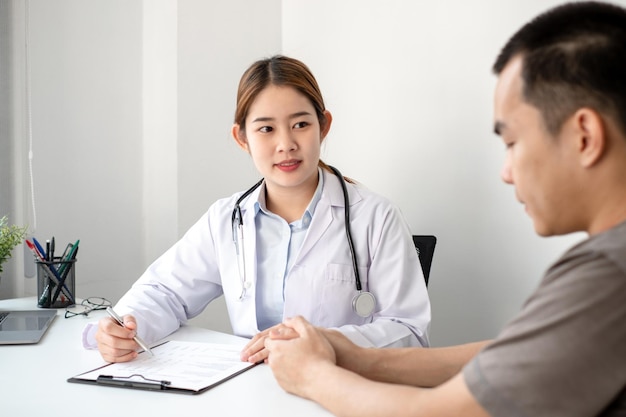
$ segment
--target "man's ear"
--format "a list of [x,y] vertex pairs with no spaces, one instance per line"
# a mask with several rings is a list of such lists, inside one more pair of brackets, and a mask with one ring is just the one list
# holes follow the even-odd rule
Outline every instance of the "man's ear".
[[321,141],[323,141],[327,135],[330,129],[332,122],[332,114],[327,110],[325,110],[324,113],[325,118],[325,122],[321,127]]
[[249,150],[248,143],[245,137],[245,133],[239,124],[234,124],[231,129],[231,133],[235,141],[240,148],[245,151],[249,153]]
[[607,141],[606,130],[601,115],[594,110],[589,108],[581,108],[573,115],[573,121],[575,130],[578,136],[576,144],[580,159],[580,162],[583,167],[590,167],[596,164],[602,157],[606,151]]

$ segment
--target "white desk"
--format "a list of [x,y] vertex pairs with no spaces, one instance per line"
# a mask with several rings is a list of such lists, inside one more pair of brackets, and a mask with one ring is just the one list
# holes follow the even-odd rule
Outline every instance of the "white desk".
[[[88,318],[81,316],[64,319],[64,309],[59,309],[56,318],[41,341],[34,345],[16,345],[0,346],[0,416],[38,416],[49,417],[75,415],[94,417],[106,417],[123,416],[136,417],[181,416],[198,417],[206,415],[217,416],[290,416],[328,416],[332,415],[315,403],[289,394],[279,387],[267,365],[259,365],[228,381],[202,394],[190,395],[68,383],[66,379],[104,364],[98,352],[84,349],[81,344],[81,332],[87,322],[96,321],[106,313],[102,311],[91,312]],[[204,341],[218,343],[234,343],[237,337],[196,327],[184,327],[166,339],[175,340]],[[37,309],[36,301],[33,297],[0,301],[0,310],[20,310]]]

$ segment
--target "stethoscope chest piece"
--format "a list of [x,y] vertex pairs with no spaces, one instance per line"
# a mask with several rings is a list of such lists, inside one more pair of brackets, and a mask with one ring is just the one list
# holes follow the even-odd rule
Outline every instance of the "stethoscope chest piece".
[[374,296],[371,292],[364,291],[360,292],[353,298],[352,303],[354,311],[361,317],[367,317],[371,316],[374,310],[376,304],[376,300]]
[[241,294],[239,298],[239,301],[242,301],[244,298],[248,289],[251,288],[252,284],[250,281],[243,281],[242,284],[242,289]]

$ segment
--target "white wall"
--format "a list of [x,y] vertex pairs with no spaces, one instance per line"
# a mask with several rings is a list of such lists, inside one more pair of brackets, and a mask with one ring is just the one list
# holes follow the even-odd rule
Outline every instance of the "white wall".
[[[242,71],[255,59],[281,52],[303,59],[317,76],[335,120],[323,157],[343,172],[393,200],[404,212],[415,233],[434,233],[439,239],[431,275],[434,343],[438,345],[491,337],[518,309],[551,261],[580,236],[539,239],[511,190],[498,177],[504,147],[492,133],[491,96],[495,80],[489,69],[500,47],[518,26],[557,1],[467,1],[363,0],[242,0],[223,2],[160,0],[30,0],[33,125],[38,226],[35,235],[42,239],[54,234],[61,243],[81,238],[77,275],[77,296],[105,296],[117,300],[154,258],[170,245],[217,199],[249,186],[258,176],[247,156],[236,147],[229,136],[237,84]],[[25,134],[18,129],[14,206],[30,221]],[[222,302],[217,302],[197,322],[223,331],[230,326]],[[14,277],[18,291],[11,296],[34,295],[34,280]]]
[[[66,243],[81,239],[76,268],[77,296],[82,297],[96,295],[119,297],[123,287],[146,267],[142,255],[142,117],[142,3],[118,0],[80,1],[58,1],[30,0],[29,5],[31,91],[32,95],[33,167],[37,222],[34,236],[43,241],[54,234],[60,254]],[[34,228],[35,224],[30,205],[30,193],[26,166],[24,166],[22,183],[17,185],[27,224]],[[27,135],[15,137],[22,150],[22,162],[27,160]],[[35,294],[35,279],[24,280],[24,294]]]

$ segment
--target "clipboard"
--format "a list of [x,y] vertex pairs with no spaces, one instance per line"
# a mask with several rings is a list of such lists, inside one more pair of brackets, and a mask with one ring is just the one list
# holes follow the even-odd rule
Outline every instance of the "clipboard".
[[236,376],[257,365],[256,363],[241,362],[239,355],[242,346],[234,345],[197,342],[173,341],[168,341],[151,349],[155,356],[148,356],[144,351],[133,361],[122,363],[111,363],[82,373],[67,379],[67,382],[114,387],[195,395],[206,391]]

